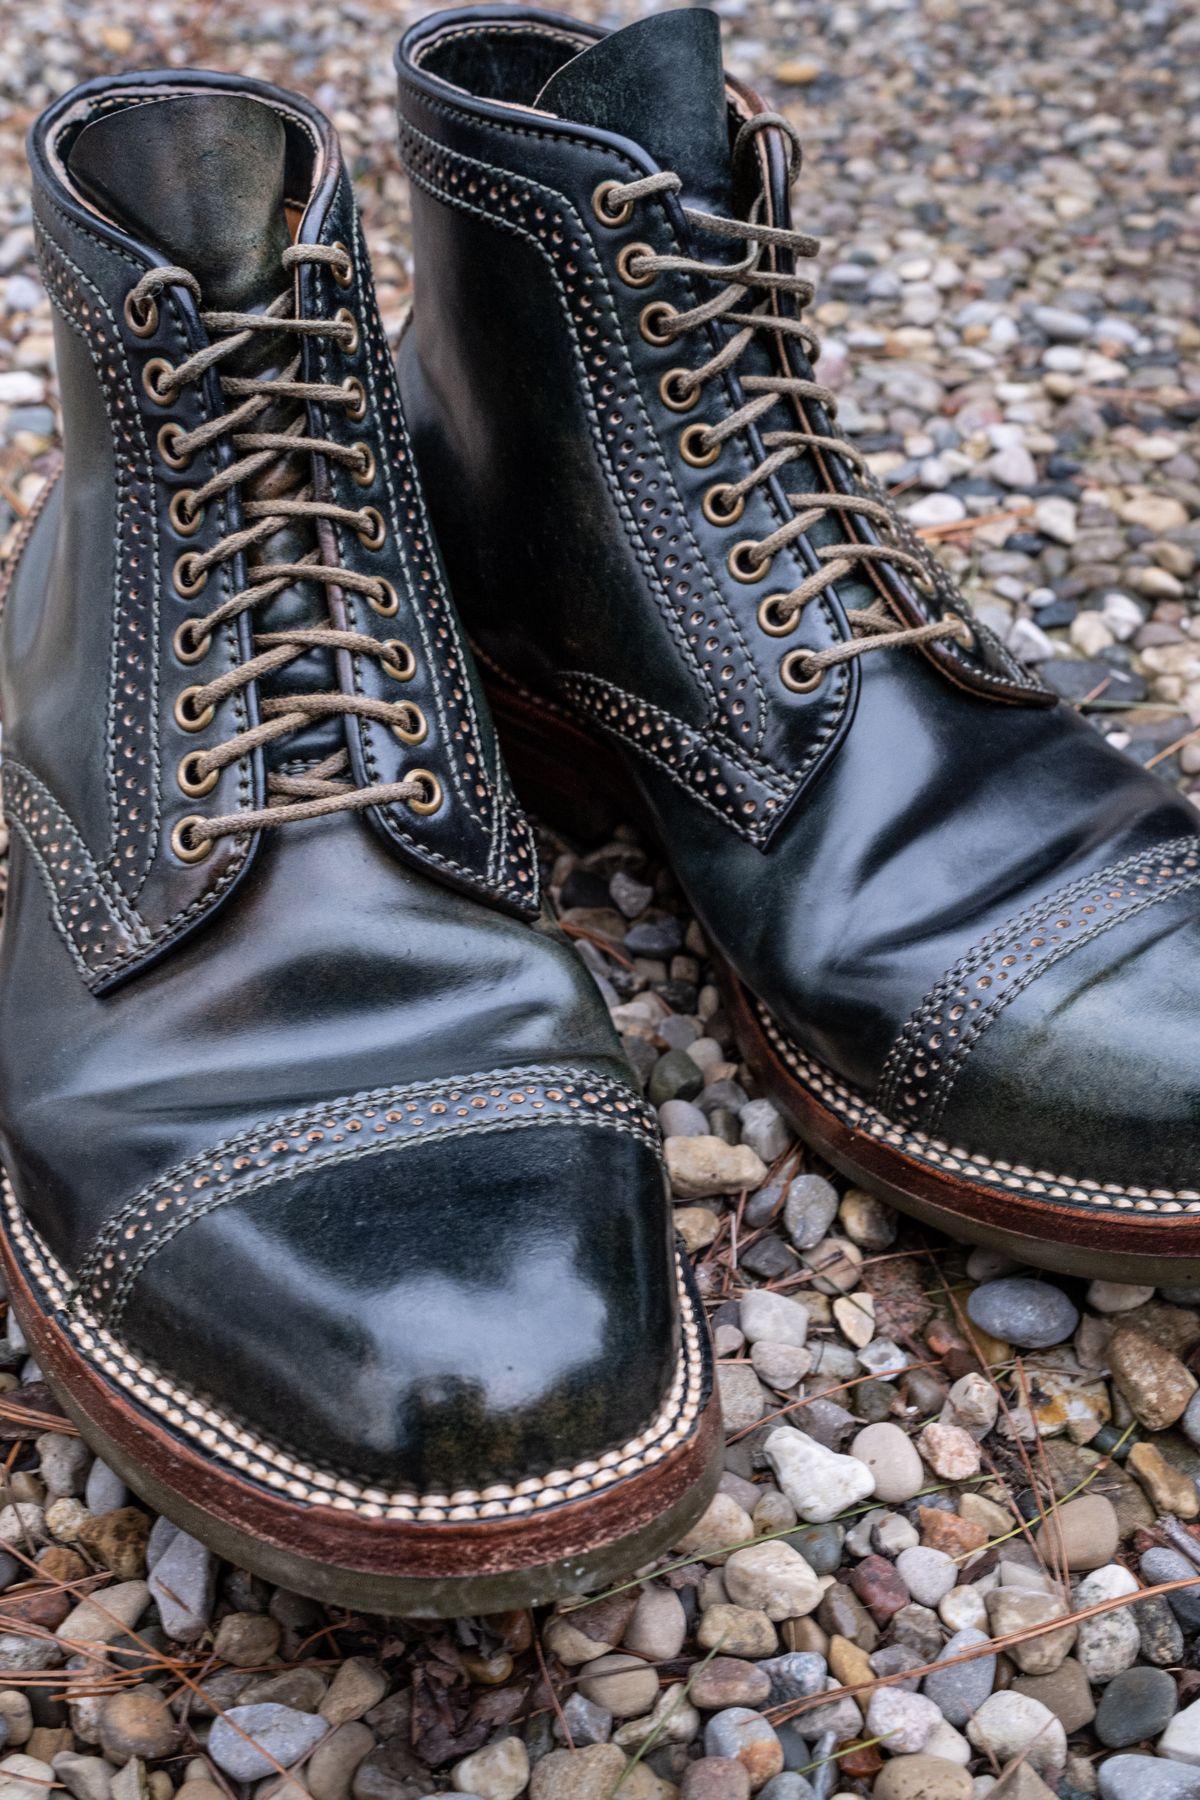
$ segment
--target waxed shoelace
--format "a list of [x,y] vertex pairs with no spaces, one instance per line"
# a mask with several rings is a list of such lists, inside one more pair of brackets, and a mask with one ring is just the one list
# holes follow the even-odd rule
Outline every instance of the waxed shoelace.
[[[818,240],[803,232],[764,223],[765,195],[760,193],[745,220],[683,206],[683,215],[693,231],[747,244],[745,256],[735,263],[710,262],[687,254],[660,254],[641,246],[628,258],[627,273],[640,286],[660,272],[718,285],[718,292],[690,309],[657,308],[656,341],[672,343],[713,322],[737,328],[700,368],[673,370],[675,398],[682,404],[727,370],[735,370],[748,346],[762,332],[799,342],[810,363],[816,363],[820,342],[800,313],[814,298],[813,284],[803,273],[767,266],[772,248],[802,259],[818,254]],[[829,516],[857,514],[879,530],[881,542],[846,542],[812,547],[821,566],[795,588],[768,597],[771,635],[787,636],[807,605],[849,572],[885,562],[905,572],[924,592],[930,589],[929,571],[921,558],[895,540],[892,507],[868,493],[842,494],[827,488],[786,495],[794,515],[768,536],[738,545],[748,572],[765,571],[774,556]],[[956,614],[915,626],[900,626],[882,599],[868,607],[847,610],[853,638],[821,651],[794,651],[783,660],[795,687],[817,686],[826,669],[876,650],[918,645],[940,638],[971,642],[969,625]],[[719,484],[723,522],[735,523],[747,495],[801,457],[827,453],[841,458],[863,482],[870,480],[862,454],[843,438],[796,428],[759,431],[766,454],[741,480]],[[796,374],[739,374],[745,402],[721,421],[700,429],[701,451],[716,450],[751,425],[759,425],[780,402],[818,405],[831,421],[836,417],[836,397],[823,384]],[[682,183],[677,173],[664,171],[628,183],[605,183],[604,209],[615,216],[644,198],[681,191]],[[798,170],[800,146],[794,127],[778,113],[761,113],[744,123],[733,149],[735,170],[759,133],[770,128],[783,132],[791,144],[793,176]],[[795,313],[773,310],[776,293],[796,301]]]
[[[205,550],[185,554],[187,592],[200,592],[211,569],[244,552],[248,556],[291,520],[323,521],[356,531],[375,548],[382,544],[383,518],[373,509],[350,509],[316,496],[311,481],[259,498],[272,475],[298,454],[318,456],[362,470],[368,449],[306,434],[306,404],[352,406],[362,394],[355,386],[299,380],[299,353],[275,376],[219,374],[228,409],[189,432],[176,427],[171,440],[172,467],[181,467],[201,449],[227,434],[236,457],[202,485],[176,494],[179,521],[194,529],[207,505],[235,488],[241,492],[243,525]],[[349,752],[343,747],[301,773],[269,772],[265,807],[191,821],[182,849],[196,861],[221,837],[242,837],[268,826],[403,801],[427,812],[438,793],[435,778],[420,770],[396,782],[357,786],[349,779]],[[318,718],[336,714],[370,718],[393,729],[403,742],[419,742],[426,728],[422,712],[409,700],[389,702],[333,689],[261,701],[259,723],[185,759],[193,794],[215,784],[220,771],[259,748],[292,734]],[[414,661],[408,645],[338,628],[328,617],[311,626],[254,634],[254,656],[238,667],[187,690],[187,719],[192,730],[225,698],[314,649],[372,657],[399,679],[410,678]],[[260,313],[200,310],[200,318],[212,341],[177,365],[160,364],[151,390],[164,405],[183,387],[226,363],[259,335],[324,336],[347,343],[358,328],[349,315],[310,319],[293,316],[290,288]],[[297,581],[358,592],[386,613],[396,606],[388,583],[323,559],[316,548],[292,563],[247,563],[247,585],[209,612],[181,626],[185,652],[196,657],[219,627],[263,604]],[[201,308],[201,284],[183,267],[154,267],[128,292],[125,309],[137,320],[168,284],[186,287]],[[339,246],[291,245],[283,253],[281,264],[288,274],[303,262],[344,265],[347,256]],[[248,430],[265,410],[295,401],[295,412],[270,431]]]

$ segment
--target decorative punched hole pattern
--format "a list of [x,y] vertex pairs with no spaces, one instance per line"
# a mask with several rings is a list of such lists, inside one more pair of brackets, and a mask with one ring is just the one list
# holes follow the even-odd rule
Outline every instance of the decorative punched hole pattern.
[[36,243],[40,271],[53,304],[82,339],[100,375],[112,436],[117,489],[113,644],[109,680],[109,774],[113,837],[112,872],[128,896],[137,895],[159,836],[158,760],[152,731],[157,679],[158,550],[159,526],[151,456],[121,334],[99,291],[86,286],[53,238],[39,230]]
[[1200,884],[1200,856],[1194,839],[1185,838],[1108,870],[1049,899],[975,948],[935,987],[905,1025],[892,1048],[877,1091],[877,1101],[891,1113],[933,1131],[939,1127],[957,1076],[980,1038],[1010,1002],[1062,957],[1155,903]]
[[347,1144],[402,1148],[421,1139],[512,1122],[572,1123],[577,1120],[625,1130],[653,1149],[658,1141],[654,1115],[628,1087],[583,1076],[547,1082],[513,1071],[497,1078],[482,1077],[450,1088],[416,1087],[344,1104],[325,1114],[309,1113],[271,1125],[255,1136],[240,1139],[167,1175],[125,1206],[107,1223],[79,1272],[78,1285],[87,1302],[117,1320],[139,1272],[163,1242],[218,1202],[279,1179],[295,1161],[337,1160]]
[[1173,1190],[1120,1185],[1046,1171],[973,1152],[922,1131],[897,1123],[839,1080],[831,1071],[806,1055],[784,1034],[761,1002],[753,1002],[757,1017],[770,1043],[800,1083],[845,1125],[890,1147],[933,1170],[1002,1191],[1017,1192],[1095,1209],[1168,1215],[1200,1213],[1200,1189]]
[[2,776],[5,814],[22,836],[52,896],[52,903],[79,971],[86,979],[106,970],[114,960],[123,959],[144,946],[145,932],[121,904],[114,886],[110,892],[73,826],[36,779],[10,756],[5,757]]

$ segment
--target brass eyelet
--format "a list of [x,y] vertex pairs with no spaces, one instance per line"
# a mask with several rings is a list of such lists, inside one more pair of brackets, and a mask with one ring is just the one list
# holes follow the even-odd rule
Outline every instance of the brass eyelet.
[[359,513],[363,523],[355,528],[360,541],[364,548],[373,551],[382,548],[386,538],[386,525],[382,515],[376,507],[366,507]]
[[976,646],[974,633],[968,620],[964,616],[950,614],[957,628],[953,637],[963,648],[974,651]]
[[776,616],[776,608],[788,597],[783,592],[776,592],[764,597],[757,608],[757,621],[760,629],[769,636],[782,637],[789,635],[795,630],[799,619],[799,610],[795,611],[785,620]]
[[193,733],[203,730],[211,723],[215,715],[215,704],[207,703],[199,712],[193,710],[194,696],[204,690],[198,686],[190,686],[181,691],[174,704],[174,716],[177,724],[186,732]]
[[[173,585],[180,596],[186,598],[192,598],[202,590],[206,584],[208,577],[207,569],[194,567],[200,559],[195,551],[186,551],[177,559],[172,572]],[[195,569],[195,573],[188,573]]]
[[[164,358],[156,357],[148,360],[142,371],[142,381],[145,392],[153,402],[161,407],[171,406],[177,399],[179,392],[178,386],[168,379],[175,374],[172,365]],[[160,385],[159,377],[164,375],[168,378],[166,382]]]
[[176,659],[183,665],[193,665],[203,660],[210,650],[212,642],[211,634],[206,634],[198,639],[194,639],[194,629],[197,621],[189,618],[182,621],[173,634],[172,645]]
[[422,781],[426,789],[426,797],[421,799],[411,798],[407,803],[412,810],[421,815],[428,815],[437,811],[442,804],[443,794],[441,783],[433,773],[424,769],[418,768],[406,771],[406,778]]
[[[690,411],[696,406],[700,398],[700,386],[695,383],[689,370],[677,367],[666,371],[659,382],[659,396],[670,411],[680,413]],[[684,383],[690,384],[686,396],[675,390]]]
[[656,321],[677,317],[677,310],[668,303],[659,301],[647,304],[642,310],[639,319],[639,330],[645,342],[657,347],[668,346],[673,340],[673,334],[662,330],[661,325],[656,329]]
[[134,302],[133,291],[129,290],[125,297],[123,305],[123,315],[127,326],[136,337],[144,339],[153,335],[157,328],[159,317],[159,310],[156,300],[149,296],[142,301],[140,313]]
[[346,397],[344,404],[347,418],[358,423],[365,417],[367,401],[365,389],[362,382],[356,377],[350,377],[342,384]]
[[357,353],[360,342],[360,335],[358,322],[348,308],[343,307],[338,309],[334,316],[334,322],[345,327],[349,327],[349,336],[342,344],[343,353],[348,356],[352,356]]
[[736,495],[728,508],[721,504],[720,497],[728,495],[731,491],[728,484],[720,483],[709,488],[702,499],[702,509],[707,520],[716,527],[725,527],[734,524],[741,518],[745,508],[745,495]]
[[383,647],[392,654],[380,658],[380,665],[383,671],[393,679],[402,682],[406,682],[412,679],[416,671],[416,657],[410,646],[401,640],[385,640]]
[[193,751],[185,754],[178,764],[176,779],[180,790],[186,795],[193,798],[204,797],[214,789],[219,779],[219,771],[214,769],[204,776],[195,771],[196,760],[204,753],[200,751]]
[[785,655],[780,664],[780,675],[784,685],[789,691],[800,694],[811,692],[821,685],[826,671],[824,667],[818,667],[806,674],[796,672],[809,662],[811,653],[803,650],[794,650]]
[[194,864],[205,859],[214,847],[214,839],[203,838],[193,845],[185,841],[193,827],[204,828],[207,822],[201,815],[187,815],[173,827],[170,836],[171,850],[183,863]]
[[362,462],[353,462],[349,464],[352,477],[357,484],[364,487],[371,486],[375,481],[377,470],[375,455],[367,444],[363,443],[358,446]]
[[192,460],[191,456],[181,456],[174,447],[185,434],[182,427],[174,421],[167,421],[160,429],[157,435],[157,446],[159,454],[168,467],[177,472],[182,472],[188,468]]
[[408,726],[393,723],[391,727],[392,732],[401,743],[411,746],[419,744],[424,741],[428,734],[428,722],[422,709],[413,702],[405,702],[405,709],[411,722]]
[[627,199],[610,210],[606,204],[608,196],[615,190],[619,189],[622,184],[614,180],[609,179],[598,184],[592,195],[592,206],[595,216],[602,225],[613,229],[627,224],[633,213],[635,202]]
[[742,540],[729,551],[727,565],[731,574],[742,583],[751,584],[764,579],[770,570],[772,558],[762,556],[759,544],[753,540]]
[[349,251],[344,243],[338,239],[331,247],[345,259],[342,264],[330,264],[330,271],[333,279],[339,288],[345,290],[352,286],[354,279],[354,264]]
[[709,435],[710,427],[703,422],[695,422],[683,428],[679,440],[680,455],[688,465],[697,468],[709,467],[718,460],[722,449],[721,442],[712,443],[706,450],[700,447],[703,439]]
[[657,271],[652,269],[639,274],[632,270],[632,262],[636,259],[654,255],[652,247],[645,243],[635,242],[623,246],[616,259],[617,274],[626,285],[635,288],[646,288],[657,278]]
[[377,597],[371,594],[367,595],[368,603],[375,612],[383,617],[394,617],[399,609],[399,597],[393,584],[385,579],[380,578],[379,584],[382,590],[381,595]]
[[187,537],[195,535],[203,524],[204,514],[204,507],[193,508],[194,492],[191,488],[183,488],[176,491],[170,502],[168,510],[169,519],[173,528],[180,536]]

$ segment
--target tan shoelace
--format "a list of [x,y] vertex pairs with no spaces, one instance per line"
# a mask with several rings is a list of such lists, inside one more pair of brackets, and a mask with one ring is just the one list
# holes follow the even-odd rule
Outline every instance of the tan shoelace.
[[[376,508],[351,509],[317,497],[311,482],[297,483],[288,477],[288,460],[298,454],[321,456],[368,476],[374,465],[369,448],[306,435],[305,403],[342,406],[359,419],[366,405],[361,383],[318,383],[299,380],[299,352],[279,376],[219,376],[230,409],[189,432],[169,423],[159,434],[159,447],[171,467],[181,469],[201,449],[227,434],[236,458],[198,488],[178,490],[172,502],[172,521],[184,532],[198,528],[205,506],[235,488],[267,496],[242,498],[244,525],[201,552],[186,552],[175,564],[175,586],[186,598],[202,590],[211,569],[240,554],[249,555],[290,520],[320,520],[354,530],[369,548],[382,548],[387,528]],[[303,773],[270,772],[265,807],[212,817],[190,816],[173,833],[173,847],[184,861],[201,861],[219,837],[244,837],[266,826],[403,801],[421,813],[435,811],[441,800],[441,786],[430,772],[416,769],[400,781],[360,787],[347,780],[350,753],[342,747]],[[211,791],[224,767],[326,715],[357,715],[386,725],[405,743],[421,742],[427,729],[423,713],[412,701],[387,702],[334,689],[261,701],[261,722],[210,748],[191,752],[180,763],[180,786],[192,797]],[[184,689],[175,702],[175,718],[186,730],[204,730],[221,700],[313,649],[372,657],[396,680],[409,680],[417,665],[409,645],[338,628],[329,617],[311,627],[256,633],[251,659],[213,680]],[[159,404],[169,406],[179,390],[237,354],[259,334],[329,337],[353,347],[359,327],[345,308],[332,319],[291,317],[292,295],[288,290],[261,313],[202,310],[199,317],[213,341],[175,366],[159,359],[146,366],[146,389]],[[323,560],[316,549],[291,563],[247,563],[247,585],[206,614],[185,620],[175,633],[175,650],[185,664],[202,658],[215,631],[299,581],[360,593],[385,617],[399,605],[392,584]],[[163,286],[185,286],[200,306],[201,286],[186,269],[170,266],[152,269],[128,292],[125,315],[143,332]],[[347,270],[350,258],[341,246],[292,245],[281,256],[285,272],[309,261]],[[261,414],[281,401],[295,401],[295,414],[274,431],[248,429]]]
[[[746,255],[737,263],[712,263],[686,254],[657,254],[645,246],[629,246],[624,254],[623,279],[638,287],[665,272],[719,285],[718,293],[687,311],[656,302],[642,315],[655,343],[671,343],[714,321],[737,328],[700,368],[669,370],[660,389],[674,410],[688,411],[709,381],[734,368],[760,331],[799,341],[811,364],[820,355],[818,338],[800,314],[814,299],[814,284],[803,275],[766,266],[772,247],[802,259],[818,254],[818,240],[798,230],[767,225],[761,218],[767,199],[760,192],[745,221],[685,207],[681,210],[692,230],[746,243]],[[794,515],[765,538],[744,540],[730,552],[730,569],[742,581],[761,580],[775,555],[829,516],[856,514],[875,526],[882,541],[812,546],[821,566],[794,589],[769,595],[759,606],[760,625],[773,637],[792,633],[806,605],[852,570],[883,562],[905,571],[924,592],[932,591],[928,570],[919,557],[894,540],[895,521],[889,504],[866,493],[844,495],[825,487],[819,492],[787,494]],[[828,668],[874,651],[950,637],[970,643],[970,627],[957,615],[916,626],[899,626],[882,599],[870,606],[846,611],[854,637],[822,651],[792,651],[780,668],[785,684],[799,692],[817,686]],[[712,522],[733,525],[741,515],[747,495],[800,457],[823,452],[842,458],[863,482],[870,480],[862,454],[844,439],[796,428],[760,431],[766,454],[747,476],[709,489],[705,509]],[[793,374],[758,375],[740,375],[745,402],[717,424],[695,427],[695,461],[715,460],[726,441],[765,418],[781,401],[818,404],[830,420],[836,419],[836,398],[825,385]],[[681,190],[680,176],[665,171],[627,183],[605,182],[594,199],[598,215],[607,224],[623,223],[638,200]],[[744,123],[734,144],[734,171],[761,131],[777,129],[790,141],[793,180],[799,169],[800,145],[794,128],[780,114],[762,113]],[[775,293],[795,299],[795,313],[773,311]]]

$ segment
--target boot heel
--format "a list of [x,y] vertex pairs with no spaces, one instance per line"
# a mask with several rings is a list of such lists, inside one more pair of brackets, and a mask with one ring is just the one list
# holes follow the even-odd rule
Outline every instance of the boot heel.
[[583,730],[550,702],[537,703],[487,664],[481,670],[505,758],[522,803],[549,827],[583,843],[611,837],[618,825],[639,810],[632,784],[617,757],[602,741]]

